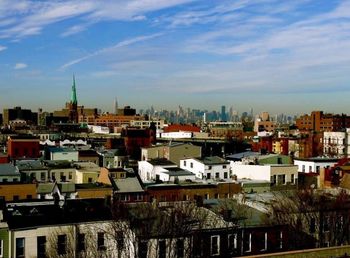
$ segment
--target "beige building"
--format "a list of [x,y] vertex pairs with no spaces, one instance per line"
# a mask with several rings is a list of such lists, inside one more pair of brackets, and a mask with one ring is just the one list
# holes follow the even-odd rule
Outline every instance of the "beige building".
[[171,143],[168,145],[159,145],[153,146],[146,148],[142,148],[141,157],[142,160],[148,160],[160,158],[164,158],[180,166],[180,160],[183,159],[190,158],[201,157],[201,147],[199,146],[194,145],[186,143]]
[[263,131],[270,132],[274,132],[275,128],[276,128],[276,124],[275,122],[270,120],[269,113],[267,112],[263,112],[255,119],[254,126],[254,132],[259,132]]

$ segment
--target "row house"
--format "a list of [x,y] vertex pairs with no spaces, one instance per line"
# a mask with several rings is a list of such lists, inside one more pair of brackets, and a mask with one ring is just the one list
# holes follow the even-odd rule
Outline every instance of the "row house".
[[23,135],[18,135],[16,136],[11,136],[8,138],[7,145],[8,155],[10,159],[27,158],[39,158],[40,156],[40,142],[39,138],[31,136]]
[[170,182],[191,181],[195,181],[195,175],[191,172],[187,170],[179,168],[175,164],[171,162],[166,159],[154,159],[146,161],[138,161],[138,173],[143,183],[152,182]]
[[310,115],[307,114],[303,115],[296,119],[296,126],[301,130],[321,132],[327,132],[338,131],[342,129],[350,127],[350,117],[344,114],[338,115],[340,114],[333,115],[335,114],[326,114],[321,111],[312,111]]
[[145,192],[142,185],[141,181],[138,176],[133,173],[129,173],[128,171],[121,168],[102,168],[97,182],[106,185],[113,186],[113,200],[117,201],[126,202],[140,202],[145,200]]
[[350,154],[350,138],[349,136],[350,132],[350,128],[346,128],[346,130],[344,131],[332,132],[324,132],[323,139],[323,154],[328,157],[339,157],[337,158],[348,157]]
[[211,156],[213,157],[195,158],[184,159],[180,161],[180,168],[185,169],[195,174],[197,178],[207,180],[225,180],[230,178],[230,163],[224,159],[216,156]]
[[17,167],[16,167],[12,164],[8,163],[6,164],[0,164],[0,183],[15,182],[20,182],[20,173]]
[[174,184],[153,184],[145,185],[145,189],[147,194],[148,201],[153,202],[163,202],[186,201],[196,201],[200,203],[204,200],[215,199],[223,199],[232,198],[236,194],[242,191],[241,185],[234,181],[229,182],[202,183],[198,182],[186,182]]
[[298,175],[298,166],[294,165],[273,164],[255,165],[250,165],[240,164],[234,163],[231,167],[233,175],[240,179],[245,179],[260,180],[269,181],[273,185],[284,185],[291,184],[293,185],[297,183]]
[[294,161],[294,165],[298,166],[298,172],[301,173],[320,173],[321,169],[333,167],[340,160],[336,158],[316,157],[312,157],[314,158],[305,158],[307,159],[295,158]]
[[168,144],[160,145],[156,145],[141,149],[141,160],[147,160],[163,158],[167,159],[176,164],[180,167],[180,160],[187,158],[194,158],[201,157],[201,148],[202,147],[187,143],[183,143],[171,142]]

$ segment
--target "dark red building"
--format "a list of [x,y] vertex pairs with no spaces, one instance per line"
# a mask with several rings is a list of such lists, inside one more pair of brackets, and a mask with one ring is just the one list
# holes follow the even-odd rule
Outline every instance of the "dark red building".
[[0,152],[0,164],[3,164],[8,163],[9,159],[8,161],[8,155],[4,154],[1,154]]
[[164,127],[164,132],[177,132],[181,131],[192,132],[200,132],[200,127],[195,126],[191,125],[173,124],[166,127]]
[[138,159],[141,157],[141,148],[144,147],[149,147],[156,142],[156,128],[151,127],[149,128],[144,129],[136,128],[127,128],[123,130],[122,134],[124,137],[124,141],[127,153],[131,158]]
[[8,149],[8,155],[10,159],[25,158],[39,158],[40,156],[40,143],[39,138],[31,136],[10,136],[8,139],[7,145]]

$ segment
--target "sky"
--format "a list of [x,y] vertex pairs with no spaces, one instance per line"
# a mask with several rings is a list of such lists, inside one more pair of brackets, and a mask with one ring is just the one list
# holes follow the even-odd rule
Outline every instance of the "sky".
[[350,0],[197,0],[113,0],[109,1],[75,0],[61,1],[25,0],[0,0],[0,110],[17,106],[34,109],[41,107],[48,111],[60,109],[69,101],[73,74],[75,74],[78,99],[78,103],[87,107],[97,107],[105,111],[111,111],[116,97],[120,106],[129,105],[136,108],[177,109],[178,105],[194,108],[219,110],[222,105],[241,112],[254,108],[254,112],[265,111],[273,113],[308,113],[313,110],[322,110],[335,113],[349,113],[350,81]]

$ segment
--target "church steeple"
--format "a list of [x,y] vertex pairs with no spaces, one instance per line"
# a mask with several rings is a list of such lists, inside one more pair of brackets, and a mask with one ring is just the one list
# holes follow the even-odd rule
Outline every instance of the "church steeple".
[[71,96],[71,103],[77,105],[77,100],[76,91],[75,76],[73,73],[73,82]]

